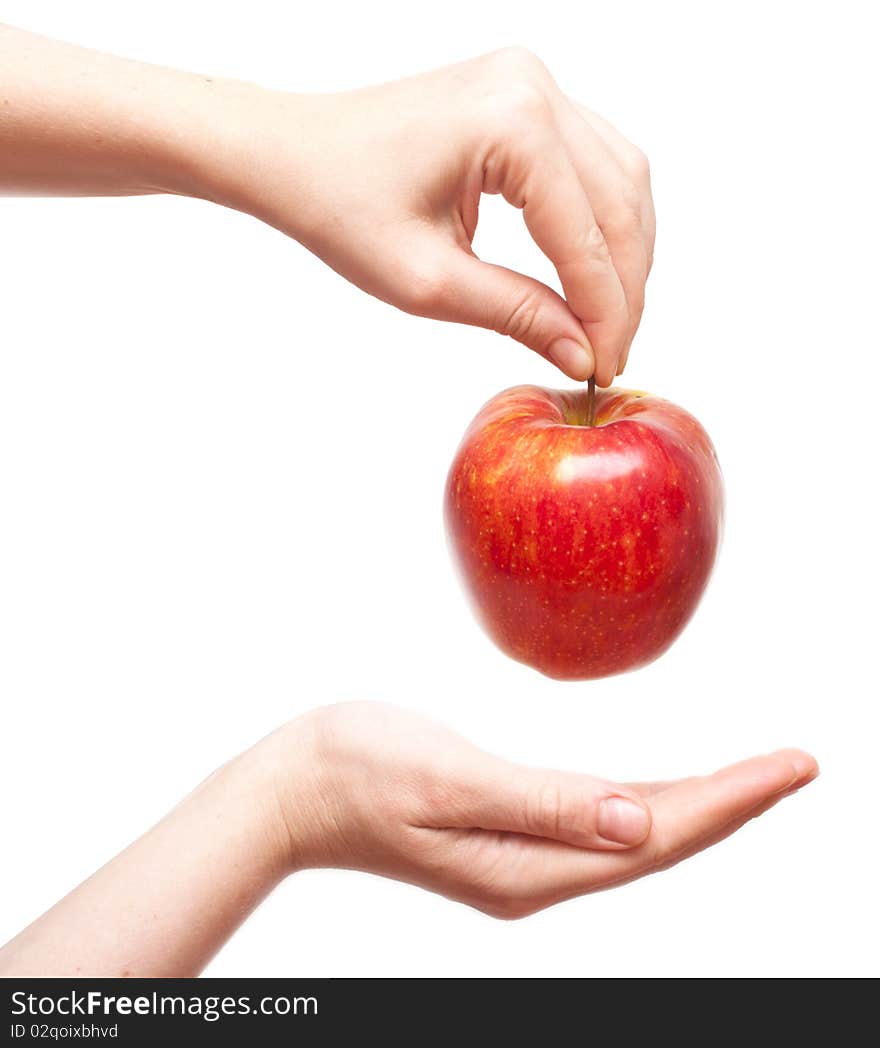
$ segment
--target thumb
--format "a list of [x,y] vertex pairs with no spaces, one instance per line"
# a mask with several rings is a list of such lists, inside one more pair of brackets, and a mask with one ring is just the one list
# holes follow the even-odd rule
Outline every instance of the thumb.
[[593,374],[595,365],[593,352],[582,325],[561,296],[541,282],[503,267],[484,262],[472,254],[457,248],[444,258],[444,283],[448,290],[437,316],[441,319],[487,328],[511,337],[549,360],[570,378],[583,382]]
[[619,849],[640,845],[651,830],[651,813],[645,802],[634,790],[622,785],[580,774],[528,768],[487,756],[461,786],[455,809],[456,826],[515,832],[552,839],[578,847],[596,849]]

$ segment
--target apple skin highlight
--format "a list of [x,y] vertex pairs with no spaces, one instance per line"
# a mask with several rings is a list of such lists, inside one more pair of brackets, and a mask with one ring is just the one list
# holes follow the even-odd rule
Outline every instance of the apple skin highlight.
[[596,391],[595,424],[589,427],[587,392],[519,386],[497,395],[482,408],[465,434],[448,474],[445,496],[445,519],[451,548],[479,621],[503,652],[553,678],[573,681],[597,678],[637,668],[659,657],[672,643],[692,616],[709,579],[720,541],[723,516],[723,484],[716,453],[705,430],[693,416],[669,401],[636,391],[614,390]]

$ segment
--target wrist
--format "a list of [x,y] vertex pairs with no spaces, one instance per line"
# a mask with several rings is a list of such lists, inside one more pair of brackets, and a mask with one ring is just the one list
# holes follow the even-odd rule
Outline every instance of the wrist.
[[271,842],[272,855],[283,877],[302,869],[329,865],[333,831],[332,819],[328,819],[328,807],[332,786],[329,782],[319,743],[321,709],[294,719],[263,739],[237,759],[243,778],[257,780],[261,808],[264,813],[263,838]]
[[251,215],[300,241],[307,241],[313,225],[323,222],[316,198],[316,172],[321,171],[319,133],[321,123],[328,118],[323,100],[330,96],[313,96],[273,90],[241,81],[197,78],[188,95],[189,103],[173,148],[174,157],[169,169],[169,192],[198,197]]
[[258,108],[255,99],[262,91],[257,86],[229,79],[168,71],[175,83],[168,83],[165,76],[156,76],[147,116],[134,112],[131,120],[140,123],[148,144],[144,160],[146,178],[152,180],[156,191],[176,195],[194,197],[232,206],[229,199],[246,166],[245,143],[251,112]]
[[192,845],[207,829],[208,849],[223,856],[223,861],[256,886],[260,896],[267,894],[290,872],[287,837],[277,809],[275,789],[276,774],[272,760],[257,745],[220,767],[201,783],[169,817],[178,833],[193,834]]

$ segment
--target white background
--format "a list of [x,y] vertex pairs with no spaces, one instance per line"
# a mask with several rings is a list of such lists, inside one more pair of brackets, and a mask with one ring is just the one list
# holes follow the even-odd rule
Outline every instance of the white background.
[[[410,887],[355,873],[316,871],[290,878],[232,940],[208,971],[226,975],[878,975],[877,960],[877,537],[877,91],[870,5],[740,4],[722,15],[720,5],[521,3],[365,4],[5,2],[5,21],[132,57],[303,90],[332,90],[397,77],[516,42],[537,51],[566,89],[614,122],[651,157],[660,229],[647,309],[625,379],[692,409],[714,437],[727,479],[728,521],[721,561],[696,619],[666,657],[639,672],[592,684],[557,684],[499,655],[473,622],[447,557],[440,513],[444,475],[465,425],[487,397],[516,382],[566,384],[549,365],[498,335],[410,318],[363,295],[283,236],[244,216],[185,199],[0,200],[0,786],[3,838],[0,938],[9,937],[149,825],[216,765],[301,709],[350,697],[379,698],[428,712],[506,757],[626,778],[676,777],[789,744],[812,749],[824,769],[816,783],[715,849],[665,874],[507,924]],[[486,199],[477,246],[486,256],[552,280],[513,210]]]

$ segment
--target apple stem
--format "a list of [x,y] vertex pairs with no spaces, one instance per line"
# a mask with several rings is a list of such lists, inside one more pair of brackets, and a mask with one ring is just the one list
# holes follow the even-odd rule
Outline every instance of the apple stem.
[[591,427],[595,426],[595,410],[596,406],[595,385],[595,377],[591,375],[588,381],[587,400],[587,425]]

